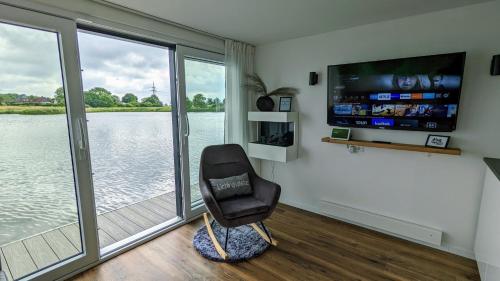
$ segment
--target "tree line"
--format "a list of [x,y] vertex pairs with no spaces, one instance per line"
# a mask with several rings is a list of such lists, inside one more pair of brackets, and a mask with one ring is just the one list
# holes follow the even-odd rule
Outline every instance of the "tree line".
[[[84,92],[84,100],[87,107],[99,108],[114,107],[171,107],[167,104],[162,102],[157,95],[153,94],[151,96],[145,97],[139,100],[138,96],[132,93],[128,93],[120,97],[101,87],[96,87]],[[23,95],[12,93],[4,94],[0,94],[0,105],[29,105],[62,106],[65,102],[64,89],[61,87],[55,91],[53,98]],[[186,107],[188,111],[200,111],[223,112],[225,100],[217,98],[207,98],[201,93],[197,93],[191,100],[188,96],[186,99]]]

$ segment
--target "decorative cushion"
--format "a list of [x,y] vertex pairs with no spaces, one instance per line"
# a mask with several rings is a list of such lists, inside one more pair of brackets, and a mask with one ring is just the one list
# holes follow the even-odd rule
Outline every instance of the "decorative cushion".
[[264,213],[269,211],[269,206],[263,202],[257,199],[250,195],[251,196],[245,196],[223,200],[218,203],[220,207],[224,217],[227,219],[233,219],[246,216],[259,214]]
[[215,199],[220,200],[243,195],[248,195],[253,193],[252,188],[249,181],[248,172],[238,176],[234,176],[220,179],[209,179]]

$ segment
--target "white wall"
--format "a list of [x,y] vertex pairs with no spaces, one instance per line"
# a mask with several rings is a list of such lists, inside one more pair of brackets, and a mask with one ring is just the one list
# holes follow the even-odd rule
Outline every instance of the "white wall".
[[[500,53],[500,38],[498,28],[500,24],[500,1],[482,4],[374,24],[307,37],[258,46],[257,51],[257,71],[271,88],[290,86],[299,88],[301,93],[294,100],[296,108],[300,113],[300,146],[299,159],[285,164],[275,163],[274,178],[283,187],[282,202],[320,213],[319,200],[329,200],[345,205],[439,229],[444,231],[443,244],[445,250],[472,257],[476,223],[485,167],[482,161],[482,156],[500,157],[500,77],[490,77],[489,68],[492,55]],[[451,134],[451,146],[460,147],[464,152],[462,156],[429,155],[422,153],[367,148],[359,154],[349,154],[344,145],[320,143],[320,138],[330,134],[331,129],[326,123],[326,81],[327,65],[443,53],[467,51],[466,67],[457,130]],[[354,129],[354,137],[366,140],[385,140],[393,142],[424,144],[428,132],[416,132],[362,129]],[[308,74],[311,70],[320,72],[320,83],[316,86],[308,86]],[[264,161],[261,171],[266,178],[273,179],[272,162]]]

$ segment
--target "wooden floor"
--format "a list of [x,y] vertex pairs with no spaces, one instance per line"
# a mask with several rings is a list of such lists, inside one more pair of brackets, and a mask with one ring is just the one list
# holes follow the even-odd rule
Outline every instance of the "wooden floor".
[[335,220],[280,204],[270,219],[266,221],[275,238],[279,240],[279,246],[272,248],[261,256],[250,261],[236,264],[217,263],[204,259],[193,249],[192,240],[194,233],[202,224],[201,219],[179,228],[102,264],[77,276],[72,280],[81,281],[168,280],[347,280],[480,280],[475,261],[467,259]]
[[[76,222],[38,235],[4,245],[0,247],[0,254],[3,270],[7,272],[8,280],[16,279],[73,256],[81,252],[81,247],[80,232]],[[170,192],[159,196],[140,202],[109,212],[101,214],[97,216],[99,240],[100,246],[102,248],[141,232],[154,226],[176,217],[176,205],[175,192]]]

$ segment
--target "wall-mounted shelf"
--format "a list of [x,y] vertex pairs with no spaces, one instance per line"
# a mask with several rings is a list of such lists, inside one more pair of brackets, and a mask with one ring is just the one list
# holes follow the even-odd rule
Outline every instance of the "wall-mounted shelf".
[[249,140],[248,147],[248,155],[254,158],[282,162],[287,162],[296,159],[298,156],[298,122],[299,116],[298,112],[248,112],[248,122],[256,122],[257,138],[260,136],[261,123],[264,122],[293,123],[293,145],[287,146],[278,146],[260,143],[256,143],[257,139]]
[[381,143],[369,141],[353,140],[346,141],[344,140],[335,140],[329,137],[322,138],[322,142],[341,144],[348,145],[369,147],[398,150],[413,151],[417,152],[432,153],[452,155],[461,155],[461,149],[457,148],[436,148],[428,147],[421,145],[406,144],[394,143]]
[[253,112],[248,112],[248,119],[249,121],[266,122],[297,122],[298,118],[298,112],[261,112],[251,111]]

